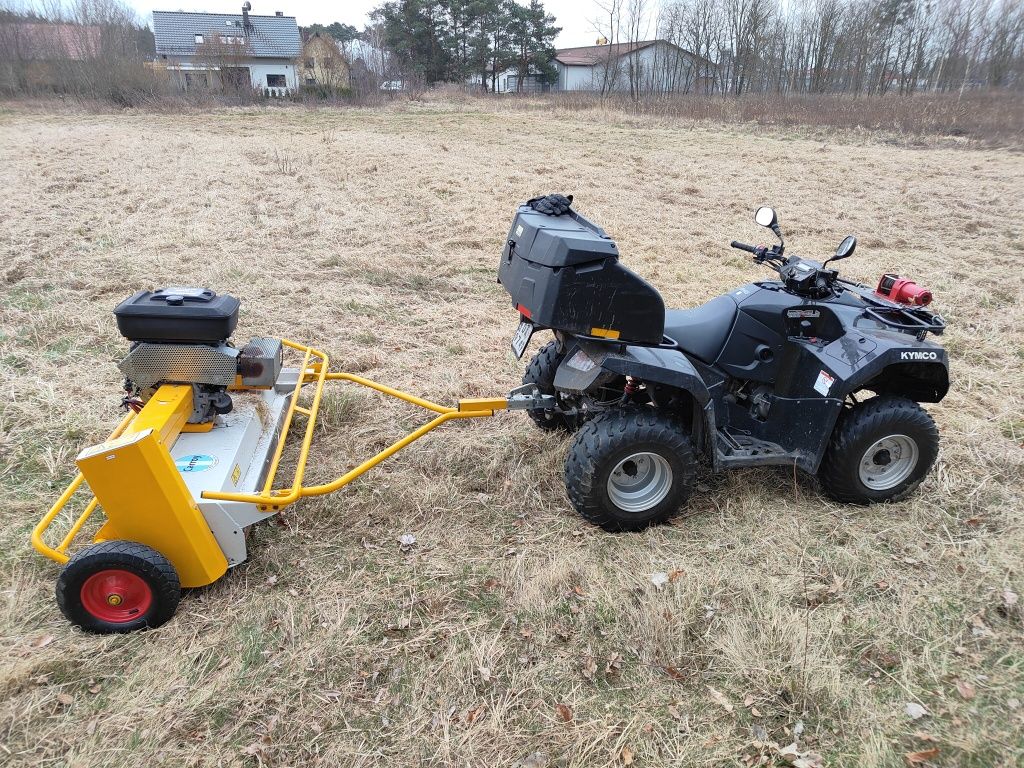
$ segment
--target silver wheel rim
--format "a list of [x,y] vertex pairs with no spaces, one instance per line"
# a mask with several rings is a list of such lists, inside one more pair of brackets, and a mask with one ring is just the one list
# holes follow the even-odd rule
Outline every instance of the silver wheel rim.
[[917,443],[906,435],[890,435],[875,442],[864,452],[859,465],[859,477],[862,483],[871,490],[882,491],[892,489],[906,480],[917,466],[919,452]]
[[612,469],[607,482],[607,490],[610,500],[617,507],[626,512],[644,512],[654,507],[667,497],[671,489],[673,476],[671,467],[667,460],[657,453],[639,452],[630,455],[623,459]]

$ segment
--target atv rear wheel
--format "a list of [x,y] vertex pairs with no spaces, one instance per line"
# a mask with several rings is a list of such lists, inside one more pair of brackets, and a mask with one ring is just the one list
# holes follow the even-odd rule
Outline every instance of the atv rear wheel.
[[591,420],[579,431],[567,457],[565,471],[567,493],[576,510],[588,521],[609,531],[635,531],[665,520],[679,509],[695,486],[696,462],[690,440],[682,424],[670,414],[651,407],[635,407],[603,412]]
[[822,487],[829,496],[844,503],[864,504],[897,501],[909,496],[925,478],[937,457],[939,444],[938,431],[930,415],[917,403],[904,398],[881,396],[860,403],[844,413],[836,427],[818,473]]
[[[552,341],[542,347],[532,359],[525,372],[522,380],[523,384],[534,384],[542,394],[558,396],[554,386],[555,373],[566,355],[558,352],[558,342]],[[554,410],[532,409],[526,412],[537,426],[546,431],[575,431],[582,423],[583,419],[578,416],[566,415]]]

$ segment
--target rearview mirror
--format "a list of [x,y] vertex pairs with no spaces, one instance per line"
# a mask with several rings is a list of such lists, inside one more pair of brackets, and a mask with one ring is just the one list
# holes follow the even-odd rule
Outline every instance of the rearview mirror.
[[775,210],[770,207],[764,206],[759,208],[758,208],[755,214],[755,220],[758,225],[768,228],[774,228],[777,223],[777,216]]
[[834,256],[829,260],[841,260],[853,255],[856,247],[857,241],[855,236],[851,235],[844,238],[844,239],[837,248]]

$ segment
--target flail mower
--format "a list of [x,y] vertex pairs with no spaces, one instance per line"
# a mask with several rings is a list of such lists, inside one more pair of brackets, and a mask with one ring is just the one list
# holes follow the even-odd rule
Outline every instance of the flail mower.
[[[125,417],[104,442],[84,449],[77,457],[78,474],[32,531],[31,543],[38,552],[63,565],[56,588],[57,603],[67,619],[91,632],[114,633],[161,625],[175,613],[182,589],[211,584],[247,558],[246,530],[301,499],[335,492],[427,433],[450,421],[489,417],[502,410],[554,405],[532,385],[518,388],[507,397],[460,400],[455,407],[444,406],[350,373],[332,372],[326,353],[286,339],[256,337],[240,348],[230,342],[237,323],[239,300],[204,288],[170,287],[137,293],[114,309],[118,328],[131,347],[118,366],[125,377]],[[348,381],[431,411],[435,416],[419,428],[330,483],[306,485],[304,479],[325,385]],[[297,419],[304,419],[292,478],[283,481],[280,472],[284,450]],[[69,557],[68,550],[97,509],[106,517],[88,544]],[[92,494],[80,513],[62,513],[84,485]],[[58,544],[46,544],[49,531],[59,519],[65,528]],[[286,349],[299,360],[293,368],[284,366]]]

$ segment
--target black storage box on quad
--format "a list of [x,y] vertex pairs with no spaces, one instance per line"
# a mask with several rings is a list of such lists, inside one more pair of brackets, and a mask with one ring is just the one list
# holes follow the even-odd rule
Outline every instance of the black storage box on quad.
[[517,211],[502,254],[498,279],[511,296],[513,305],[537,325],[582,335],[592,335],[640,343],[659,344],[663,341],[665,310],[663,300],[655,288],[620,263],[616,245],[602,229],[574,211],[560,216],[547,216],[523,204]]
[[114,310],[119,331],[128,340],[140,342],[198,344],[216,344],[229,339],[237,324],[239,300],[227,294],[219,295],[210,289],[183,287],[169,287],[148,291],[142,291],[120,303]]

